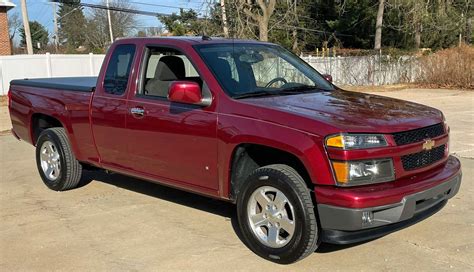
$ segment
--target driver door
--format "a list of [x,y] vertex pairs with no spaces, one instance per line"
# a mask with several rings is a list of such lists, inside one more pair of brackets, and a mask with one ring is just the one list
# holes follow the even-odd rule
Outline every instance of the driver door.
[[128,152],[133,170],[165,182],[179,184],[189,184],[201,188],[218,190],[217,165],[217,139],[216,135],[217,115],[212,105],[207,107],[170,102],[167,98],[168,87],[170,83],[176,80],[192,81],[200,83],[201,87],[205,89],[205,84],[187,57],[178,50],[170,48],[150,47],[145,55],[145,70],[142,74],[142,82],[140,90],[129,98],[127,117]]

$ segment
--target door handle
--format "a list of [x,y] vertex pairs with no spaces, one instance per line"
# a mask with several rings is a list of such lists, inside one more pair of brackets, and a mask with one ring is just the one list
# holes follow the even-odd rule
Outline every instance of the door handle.
[[142,108],[136,107],[130,109],[130,113],[133,115],[141,117],[144,116],[145,112],[146,111]]

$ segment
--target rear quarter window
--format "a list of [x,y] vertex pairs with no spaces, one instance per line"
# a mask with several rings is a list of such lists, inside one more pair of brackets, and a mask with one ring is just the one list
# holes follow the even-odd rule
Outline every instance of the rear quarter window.
[[135,45],[128,44],[124,45],[118,45],[115,49],[109,61],[104,80],[104,92],[111,94],[120,95],[124,93],[128,85],[129,78],[134,57],[136,48]]

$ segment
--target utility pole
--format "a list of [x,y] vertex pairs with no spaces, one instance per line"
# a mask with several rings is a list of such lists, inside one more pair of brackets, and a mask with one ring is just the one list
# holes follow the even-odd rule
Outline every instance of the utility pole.
[[108,21],[109,28],[110,40],[112,44],[114,40],[113,35],[111,20],[111,16],[109,6],[109,0],[106,0],[107,11]]
[[32,45],[31,34],[29,24],[28,13],[27,11],[26,0],[21,0],[21,6],[23,22],[24,27],[25,37],[27,48],[27,53],[30,55],[34,54],[33,53],[33,49]]
[[54,27],[54,34],[55,34],[54,38],[54,42],[56,53],[58,52],[59,37],[58,34],[58,20],[57,16],[56,7],[57,2],[51,2],[53,9]]
[[223,29],[225,38],[228,38],[229,36],[229,32],[227,22],[226,15],[225,0],[220,0],[221,12],[222,19],[223,23]]

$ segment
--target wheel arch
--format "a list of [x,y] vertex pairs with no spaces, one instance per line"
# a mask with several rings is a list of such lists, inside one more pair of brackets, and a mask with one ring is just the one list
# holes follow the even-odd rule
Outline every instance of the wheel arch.
[[301,176],[310,190],[314,190],[314,184],[308,169],[300,157],[292,152],[277,147],[254,143],[239,143],[233,150],[230,161],[229,184],[229,197],[234,203],[239,193],[241,186],[248,176],[256,169],[263,166],[274,164],[285,164],[295,169]]
[[50,128],[57,127],[61,127],[65,128],[65,127],[61,121],[57,118],[47,114],[41,113],[34,113],[31,115],[30,126],[30,132],[33,146],[34,144],[35,146],[39,136],[43,130]]

